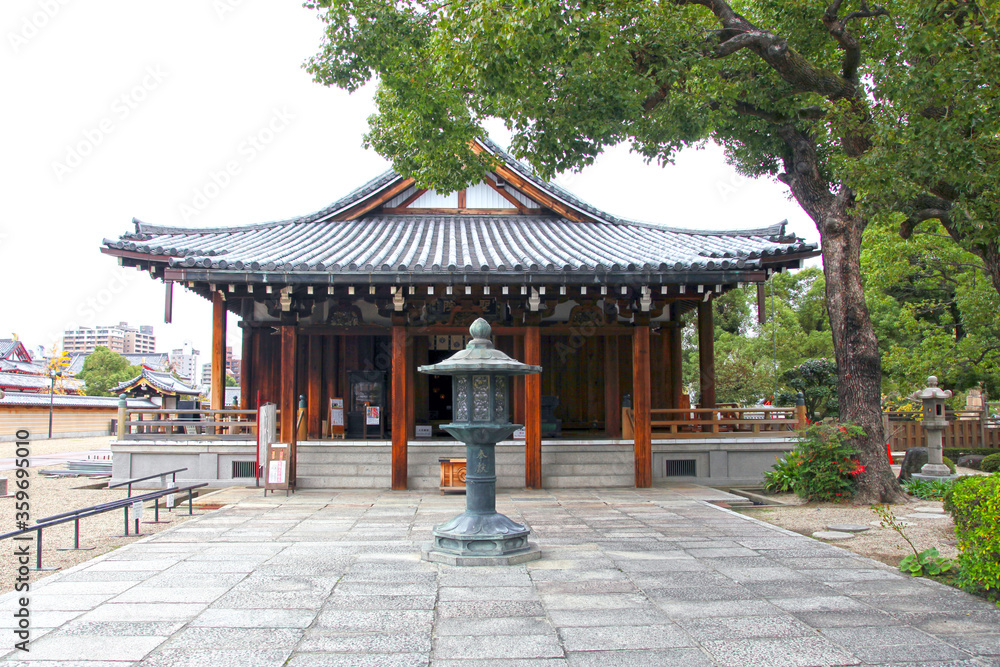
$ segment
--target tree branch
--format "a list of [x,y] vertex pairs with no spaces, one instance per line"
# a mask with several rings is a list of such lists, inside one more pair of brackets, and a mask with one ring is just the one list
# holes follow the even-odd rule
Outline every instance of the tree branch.
[[909,217],[901,224],[900,235],[905,239],[909,239],[914,233],[916,226],[925,221],[933,219],[938,219],[943,221],[950,218],[949,211],[945,208],[927,208],[919,211]]
[[759,28],[729,6],[725,0],[675,0],[679,5],[691,4],[705,7],[715,15],[727,32],[731,32],[734,36],[723,39],[711,52],[712,58],[722,58],[744,49],[750,49],[798,92],[814,92],[832,100],[857,97],[858,93],[857,82],[816,67],[797,51],[789,47],[786,41],[773,33]]
[[828,31],[837,42],[840,49],[844,51],[844,58],[842,68],[843,77],[854,84],[858,84],[858,70],[861,60],[860,46],[857,40],[847,29],[847,23],[856,18],[869,18],[889,14],[884,8],[877,6],[873,9],[870,9],[867,2],[861,2],[861,9],[849,14],[840,21],[837,17],[843,0],[835,0],[828,7],[823,15],[822,20]]

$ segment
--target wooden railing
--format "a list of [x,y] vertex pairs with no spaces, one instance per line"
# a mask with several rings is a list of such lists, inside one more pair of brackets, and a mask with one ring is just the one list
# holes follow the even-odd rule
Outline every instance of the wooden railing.
[[170,409],[161,410],[143,409],[126,409],[121,411],[118,435],[119,440],[247,440],[256,438],[256,410],[238,410],[234,409],[212,410],[192,410]]
[[[744,408],[728,407],[709,408],[650,409],[652,438],[672,438],[741,437],[770,434],[777,432],[792,432],[805,426],[804,415],[797,407],[760,407]],[[623,408],[623,438],[630,439],[634,436],[634,412],[632,408]]]
[[[1000,418],[996,417],[1000,403],[989,403],[981,410],[947,411],[945,416],[949,423],[942,434],[943,447],[948,448],[977,449],[982,448],[1000,448]],[[883,416],[887,442],[892,451],[904,451],[911,447],[926,446],[926,437],[920,421],[923,414],[919,411],[886,411]]]

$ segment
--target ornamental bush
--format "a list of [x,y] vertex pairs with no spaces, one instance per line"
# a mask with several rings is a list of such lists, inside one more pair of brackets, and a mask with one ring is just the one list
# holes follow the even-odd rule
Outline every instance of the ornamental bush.
[[770,493],[794,493],[800,477],[798,463],[798,457],[796,451],[791,451],[783,458],[778,460],[771,470],[764,473],[764,490]]
[[953,516],[959,551],[960,579],[964,586],[974,589],[989,591],[1000,591],[1000,475],[963,477],[955,481],[946,503]]
[[980,470],[984,472],[988,472],[992,473],[1000,470],[1000,453],[996,453],[985,457],[980,464]]
[[799,433],[798,443],[794,452],[794,461],[798,472],[794,490],[800,496],[809,500],[823,501],[848,499],[853,493],[855,478],[866,471],[856,457],[857,451],[850,441],[864,436],[864,429],[854,425],[825,421],[812,425]]

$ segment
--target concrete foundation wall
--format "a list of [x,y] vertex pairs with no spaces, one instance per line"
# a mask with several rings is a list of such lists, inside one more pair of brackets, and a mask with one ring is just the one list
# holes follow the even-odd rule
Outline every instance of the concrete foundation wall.
[[[653,480],[658,481],[692,482],[721,487],[761,484],[763,473],[795,445],[792,438],[771,437],[705,440],[654,441],[652,448]],[[114,457],[113,482],[183,467],[189,469],[177,475],[178,482],[207,482],[214,487],[253,484],[255,478],[233,478],[233,461],[255,461],[255,441],[206,442],[202,441],[119,441],[111,444]],[[339,488],[388,489],[391,477],[391,444],[386,441],[311,441],[298,443],[298,488]],[[542,484],[544,488],[630,488],[634,486],[633,442],[629,440],[586,441],[559,440],[542,442]],[[412,441],[408,448],[408,488],[417,490],[438,489],[440,482],[440,458],[465,456],[464,444],[445,441]],[[497,444],[497,488],[504,489],[525,488],[524,445],[522,441],[509,441]],[[694,475],[667,475],[667,461],[694,462]],[[150,480],[148,488],[158,488],[159,480]]]

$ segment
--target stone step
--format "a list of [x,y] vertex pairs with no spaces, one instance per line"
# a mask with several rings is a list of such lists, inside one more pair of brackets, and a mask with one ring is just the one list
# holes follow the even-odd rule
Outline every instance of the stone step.
[[608,487],[634,487],[635,483],[634,474],[626,475],[572,475],[552,477],[545,476],[543,471],[542,487],[547,488],[587,488]]
[[363,454],[348,454],[341,456],[320,455],[300,452],[297,455],[297,460],[300,465],[303,463],[314,464],[350,464],[354,465],[365,464],[378,464],[391,465],[391,456],[387,455]]
[[297,487],[304,489],[314,488],[329,489],[389,489],[391,482],[390,474],[375,476],[363,475],[341,476],[320,476],[299,474],[297,478]]
[[322,463],[304,462],[299,460],[297,464],[297,469],[302,473],[316,475],[339,475],[344,476],[354,474],[380,474],[391,469],[391,464],[381,462],[375,463]]
[[615,463],[593,464],[569,463],[547,463],[542,462],[543,474],[555,476],[594,475],[602,474],[613,475],[634,475],[634,465],[630,462],[626,464]]

